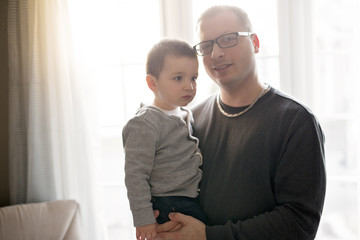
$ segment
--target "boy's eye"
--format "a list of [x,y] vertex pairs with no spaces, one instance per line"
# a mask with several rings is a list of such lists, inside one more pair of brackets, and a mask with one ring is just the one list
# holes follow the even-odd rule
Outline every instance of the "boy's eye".
[[196,81],[198,77],[196,76],[195,76],[191,79],[194,81]]
[[182,76],[177,76],[173,78],[175,79],[173,80],[180,81],[182,80]]

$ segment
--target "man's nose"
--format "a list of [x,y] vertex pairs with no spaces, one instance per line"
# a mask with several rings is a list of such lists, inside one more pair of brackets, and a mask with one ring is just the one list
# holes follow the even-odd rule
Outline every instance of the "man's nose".
[[216,41],[213,45],[213,49],[211,53],[211,57],[215,59],[216,58],[222,57],[224,54],[224,50],[219,46],[217,42]]

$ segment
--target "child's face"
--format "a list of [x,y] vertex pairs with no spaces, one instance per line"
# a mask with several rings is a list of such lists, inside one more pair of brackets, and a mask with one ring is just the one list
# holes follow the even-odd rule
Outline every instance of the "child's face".
[[155,94],[155,98],[154,102],[155,106],[159,107],[166,110],[171,110],[176,108],[179,106],[185,106],[191,102],[195,96],[196,92],[196,80],[198,76],[198,62],[196,58],[183,57],[179,57],[172,55],[168,55],[165,59],[163,68],[159,75],[158,79],[154,79],[155,88],[153,90]]

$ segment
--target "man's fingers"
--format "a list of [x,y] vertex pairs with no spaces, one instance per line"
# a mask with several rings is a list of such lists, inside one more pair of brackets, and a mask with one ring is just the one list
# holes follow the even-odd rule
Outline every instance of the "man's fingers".
[[181,224],[177,223],[179,222],[169,221],[168,222],[161,224],[156,224],[156,232],[165,232],[174,231],[174,229],[176,230],[180,228],[180,227],[176,226]]
[[179,230],[183,227],[183,224],[179,222],[175,222],[178,224],[174,226],[170,231],[171,232]]
[[184,224],[188,222],[189,218],[190,217],[181,213],[175,212],[171,212],[169,215],[169,217],[172,221],[179,222]]
[[159,210],[155,210],[153,211],[155,219],[159,216]]

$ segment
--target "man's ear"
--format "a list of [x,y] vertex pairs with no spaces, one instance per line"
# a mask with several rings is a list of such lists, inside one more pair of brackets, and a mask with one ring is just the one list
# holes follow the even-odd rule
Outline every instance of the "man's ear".
[[258,54],[259,50],[260,45],[259,40],[256,34],[254,34],[256,33],[252,34],[252,41],[254,48],[256,54],[257,52]]
[[154,92],[156,91],[156,78],[150,74],[147,74],[146,77],[147,84],[150,89]]

